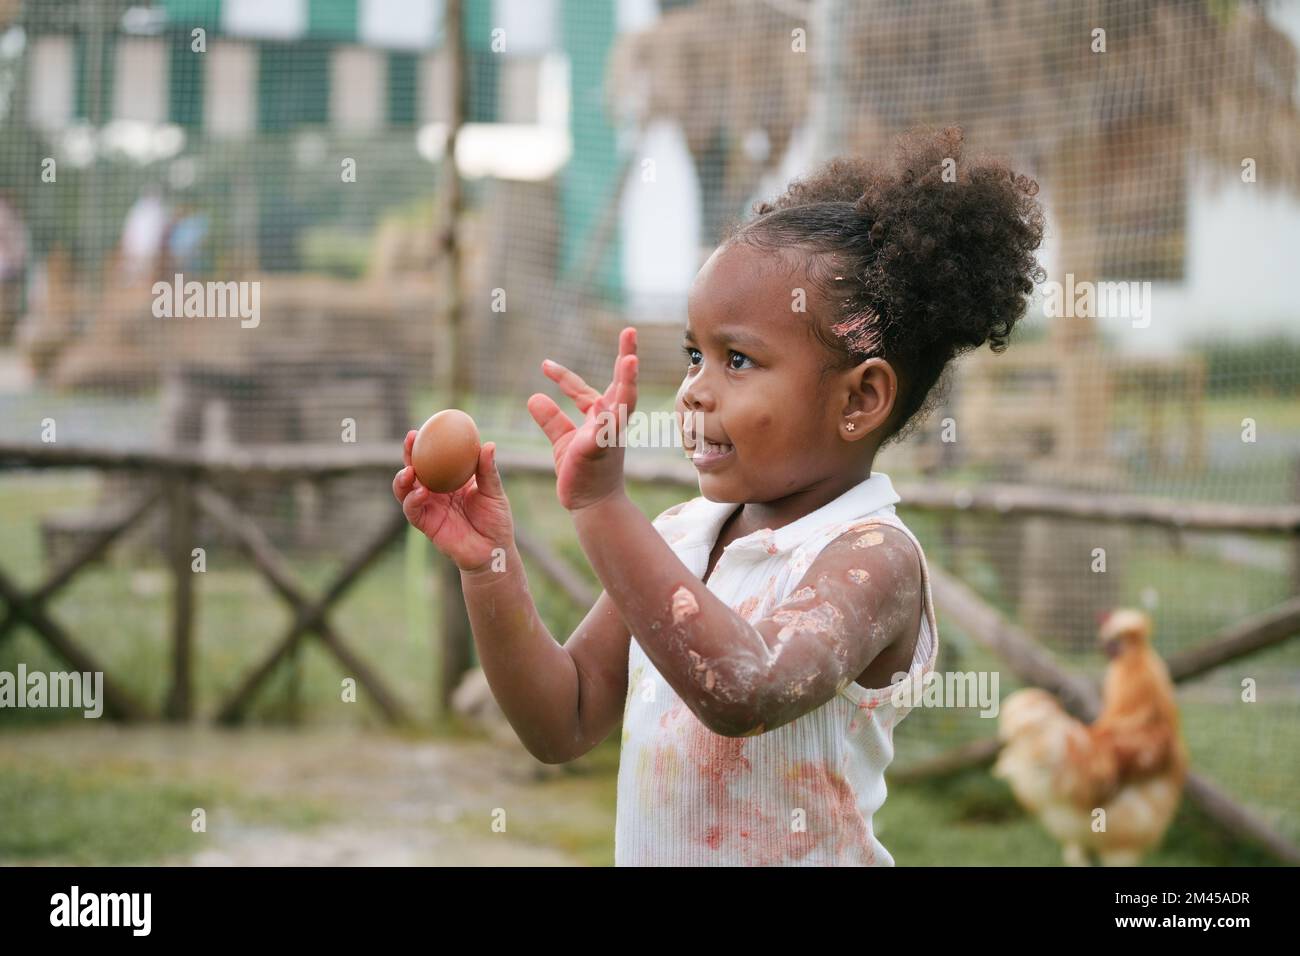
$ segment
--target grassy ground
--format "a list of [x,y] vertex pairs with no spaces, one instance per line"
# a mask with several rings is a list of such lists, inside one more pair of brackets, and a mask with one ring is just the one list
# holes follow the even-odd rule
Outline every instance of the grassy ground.
[[[210,731],[159,727],[125,730],[61,726],[0,737],[0,862],[12,864],[177,864],[222,865],[383,863],[445,865],[612,865],[617,747],[609,741],[563,772],[543,781],[527,777],[518,754],[482,741],[444,736],[415,739],[341,729]],[[1060,865],[1059,847],[1011,799],[1005,785],[978,769],[939,781],[895,786],[874,822],[876,831],[899,865]],[[1270,865],[1269,857],[1228,839],[1186,803],[1149,865],[1186,866]],[[203,833],[191,827],[195,807],[208,814]],[[505,819],[505,831],[493,827],[495,819]]]
[[[592,760],[582,761],[550,780],[538,780],[515,752],[468,736],[406,735],[338,727],[223,730],[153,726],[126,729],[82,724],[0,735],[0,861],[22,864],[137,864],[262,865],[270,864],[599,865],[611,854],[612,798],[609,773]],[[193,825],[200,809],[204,826]]]
[[[0,711],[0,862],[273,862],[275,854],[308,862],[386,859],[396,862],[497,861],[604,864],[612,862],[614,776],[619,758],[615,734],[571,772],[543,781],[513,781],[523,760],[508,751],[503,755],[434,716],[431,700],[436,664],[430,642],[410,637],[410,609],[434,606],[436,594],[407,586],[401,547],[393,549],[346,597],[333,616],[337,628],[431,730],[413,738],[392,737],[371,705],[340,700],[338,666],[310,640],[294,665],[275,675],[254,703],[248,730],[236,735],[150,728],[123,731],[49,710]],[[1185,730],[1196,766],[1296,840],[1300,838],[1294,795],[1300,784],[1300,767],[1292,758],[1300,725],[1300,642],[1293,641],[1182,690]],[[930,784],[893,787],[876,823],[879,835],[899,863],[917,865],[1059,863],[1057,847],[1017,809],[1004,786],[981,770]],[[82,575],[52,603],[53,614],[129,691],[156,712],[167,692],[169,580],[146,550],[129,544]],[[1135,532],[1123,572],[1123,601],[1137,605],[1155,587],[1162,652],[1179,650],[1245,613],[1275,604],[1293,593],[1288,572],[1234,565],[1193,547],[1179,553],[1157,532]],[[237,555],[215,552],[198,588],[196,693],[201,716],[210,714],[275,642],[290,620],[284,605]],[[46,567],[39,536],[40,516],[96,502],[97,484],[89,473],[6,475],[0,482],[0,566],[27,587],[42,579]],[[1155,863],[1213,865],[1258,863],[1257,853],[1229,843],[1186,805]],[[550,482],[506,477],[515,515],[582,568],[586,563]],[[993,732],[993,723],[957,711],[916,712],[899,727],[899,764]],[[973,546],[949,554],[937,522],[927,516],[904,514],[932,556],[1010,611],[997,566]],[[61,670],[65,665],[25,628],[0,641],[0,669]],[[561,641],[584,616],[530,567],[530,581],[543,618]],[[941,617],[942,669],[998,669],[984,651]],[[495,806],[510,793],[513,839],[485,838],[483,808]],[[295,558],[294,571],[314,588],[329,580],[337,561]],[[634,488],[634,498],[652,516],[684,496],[676,490]],[[1096,675],[1104,662],[1095,653],[1052,647],[1065,663]],[[462,805],[439,816],[437,795],[463,780]],[[195,806],[213,807],[206,844],[189,827]],[[356,790],[356,779],[397,795],[379,802]],[[1258,703],[1240,702],[1240,682],[1249,677],[1259,685]],[[299,779],[285,774],[303,753],[319,755]],[[373,766],[355,769],[360,755],[372,753]],[[409,766],[440,769],[413,778]],[[977,519],[964,543],[983,533]],[[1001,694],[1013,688],[1005,674]]]

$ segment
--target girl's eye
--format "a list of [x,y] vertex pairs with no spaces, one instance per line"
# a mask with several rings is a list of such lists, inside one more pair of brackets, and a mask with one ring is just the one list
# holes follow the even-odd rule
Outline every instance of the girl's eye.
[[[747,366],[741,365],[737,367],[734,363],[734,359],[738,358],[752,365],[752,360],[747,356],[734,350],[729,352],[729,367],[734,371],[742,370]],[[696,363],[693,357],[697,354],[702,354],[699,349],[688,346],[683,346],[682,351],[687,357],[690,365],[694,366]]]

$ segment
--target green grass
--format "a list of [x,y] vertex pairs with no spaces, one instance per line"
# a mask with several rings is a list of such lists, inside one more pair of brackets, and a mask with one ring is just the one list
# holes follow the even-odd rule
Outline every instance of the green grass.
[[193,853],[203,848],[206,834],[192,832],[193,809],[203,807],[211,827],[214,815],[234,816],[243,823],[302,830],[333,819],[330,809],[321,803],[290,796],[274,800],[243,794],[235,781],[203,779],[175,782],[161,777],[146,764],[99,758],[89,765],[72,768],[29,758],[19,765],[11,759],[0,759],[0,858],[7,863],[55,861],[65,865],[115,865],[148,863],[171,855]]
[[[612,866],[614,858],[614,837],[619,749],[617,733],[611,736],[569,767],[567,772],[539,785],[534,799],[512,810],[511,827],[516,834],[526,834],[529,842],[560,850],[589,866]],[[475,835],[482,830],[482,820],[460,819],[456,826],[468,835]]]

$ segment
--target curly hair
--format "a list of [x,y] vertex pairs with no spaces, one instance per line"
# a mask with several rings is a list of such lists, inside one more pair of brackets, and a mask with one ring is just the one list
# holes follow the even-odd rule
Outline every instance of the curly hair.
[[895,166],[850,156],[831,159],[807,177],[793,181],[779,198],[754,204],[755,219],[731,225],[724,240],[805,257],[804,273],[830,312],[815,308],[811,331],[831,352],[823,377],[878,355],[890,362],[901,379],[899,400],[881,445],[906,438],[945,396],[946,387],[935,388],[948,365],[958,355],[989,342],[993,352],[1004,351],[1035,283],[1046,277],[1034,255],[1043,238],[1044,218],[1036,182],[993,159],[965,159],[961,128],[949,127],[940,131],[912,130],[899,138]]

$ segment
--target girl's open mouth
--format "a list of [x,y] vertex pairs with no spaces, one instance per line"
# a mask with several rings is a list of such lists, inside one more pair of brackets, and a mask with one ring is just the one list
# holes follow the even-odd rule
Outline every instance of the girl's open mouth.
[[711,469],[727,462],[734,456],[734,446],[727,444],[723,444],[701,441],[691,451],[691,461],[699,469]]

